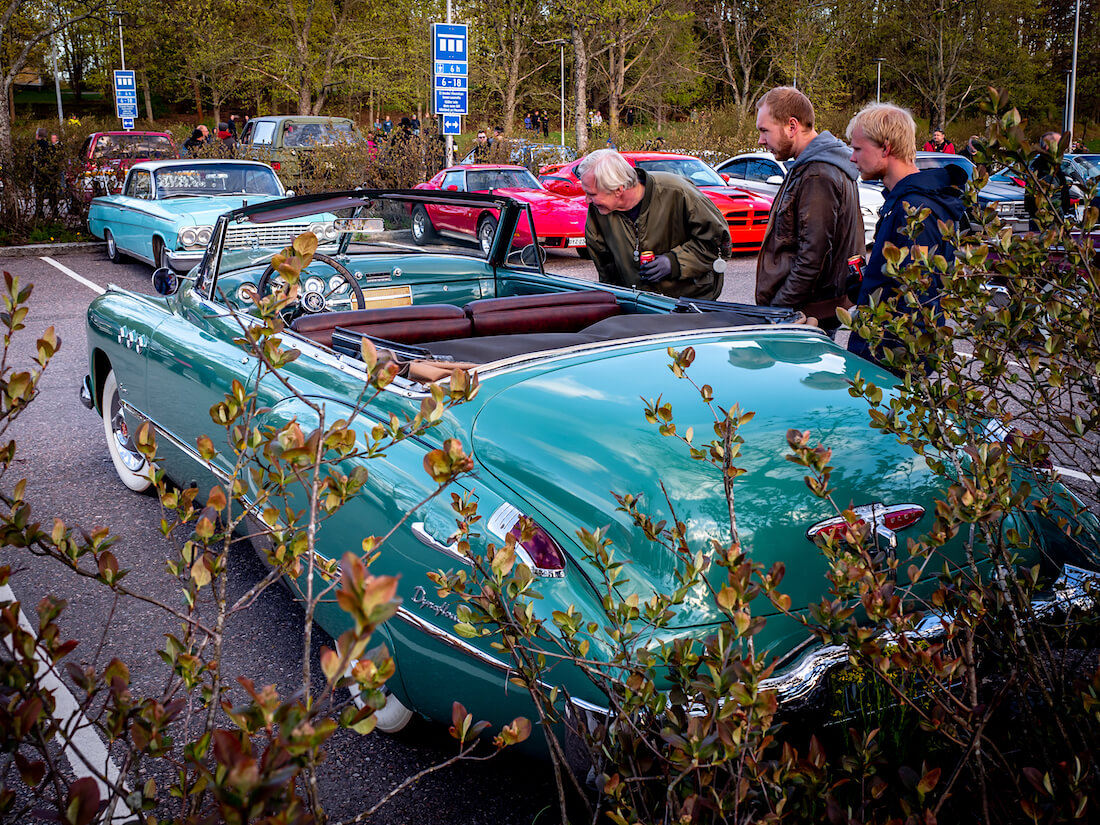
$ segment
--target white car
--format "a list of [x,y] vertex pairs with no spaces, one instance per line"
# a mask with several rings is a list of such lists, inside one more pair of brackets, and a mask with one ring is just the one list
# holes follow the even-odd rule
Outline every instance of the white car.
[[[775,197],[787,173],[786,162],[777,161],[771,152],[760,151],[740,154],[715,165],[714,169],[728,179],[731,185],[760,192]],[[859,188],[860,209],[865,229],[866,245],[872,246],[880,209],[885,201],[881,188],[860,181]]]

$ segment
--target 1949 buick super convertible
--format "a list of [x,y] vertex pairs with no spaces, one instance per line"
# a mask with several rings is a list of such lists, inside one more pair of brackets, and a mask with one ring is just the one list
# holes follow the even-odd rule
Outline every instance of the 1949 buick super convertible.
[[[614,492],[643,496],[654,519],[670,519],[669,501],[695,541],[729,537],[729,515],[720,476],[646,422],[641,398],[661,397],[676,408],[679,427],[707,431],[713,422],[695,390],[668,370],[668,349],[695,348],[694,379],[712,386],[719,403],[756,413],[739,431],[745,440],[736,501],[739,538],[755,562],[787,564],[783,587],[796,608],[819,601],[826,592],[826,562],[812,538],[814,529],[836,514],[807,493],[803,470],[786,460],[788,429],[811,430],[842,456],[832,478],[837,503],[860,508],[879,536],[915,537],[930,526],[941,482],[908,448],[868,427],[866,405],[848,393],[856,372],[887,387],[891,376],[845,351],[816,329],[793,323],[787,311],[718,303],[699,304],[547,274],[530,239],[536,236],[528,207],[506,197],[459,193],[359,191],[308,196],[235,210],[219,217],[202,262],[158,298],[111,288],[88,309],[90,373],[85,383],[85,402],[101,412],[111,458],[122,481],[133,491],[149,486],[148,466],[129,438],[141,421],[153,424],[163,469],[177,484],[207,486],[229,476],[224,450],[210,463],[199,457],[195,440],[215,430],[206,412],[238,382],[255,390],[270,422],[311,421],[311,413],[283,384],[259,370],[258,359],[238,343],[243,325],[256,323],[253,290],[265,293],[278,277],[270,262],[316,214],[336,215],[337,239],[324,242],[305,270],[283,342],[301,353],[282,372],[298,393],[324,405],[327,421],[350,415],[368,376],[359,354],[362,336],[402,357],[407,367],[354,424],[365,433],[392,414],[414,416],[433,381],[457,367],[477,373],[481,388],[474,399],[449,409],[437,426],[371,460],[365,489],[321,527],[318,550],[333,559],[410,515],[387,541],[371,571],[400,575],[401,608],[381,632],[398,668],[379,727],[396,731],[412,712],[447,720],[457,698],[477,717],[503,724],[531,711],[524,691],[505,690],[510,664],[488,645],[456,634],[457,605],[439,597],[426,574],[468,563],[450,542],[456,522],[446,497],[430,498],[436,484],[423,472],[424,454],[457,437],[474,459],[474,470],[456,485],[476,498],[484,527],[471,544],[501,542],[523,514],[536,524],[540,541],[523,556],[536,576],[540,612],[578,608],[588,617],[602,610],[591,566],[581,551],[577,531],[605,526],[639,595],[674,588],[674,561],[620,510]],[[773,614],[755,644],[779,662],[768,684],[785,703],[803,701],[846,656],[842,649],[808,645],[806,630],[788,617]],[[411,243],[411,215],[427,204],[438,210],[492,210],[499,220],[490,250],[443,240],[426,247]],[[1078,555],[1067,558],[1050,517],[1023,513],[1015,527],[1034,537],[1031,564],[1046,552],[1055,570],[1095,566],[1098,545],[1091,521]],[[702,638],[724,617],[717,607],[703,599],[688,602],[674,621],[674,632]],[[317,617],[333,638],[351,621],[332,605]],[[598,708],[603,697],[578,675],[570,694]]]

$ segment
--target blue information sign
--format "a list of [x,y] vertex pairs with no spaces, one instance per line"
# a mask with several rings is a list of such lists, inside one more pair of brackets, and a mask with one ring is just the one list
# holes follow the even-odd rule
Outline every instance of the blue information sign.
[[468,113],[468,94],[466,90],[435,89],[435,114],[440,115],[464,115]]
[[468,77],[464,75],[436,75],[434,85],[436,89],[468,89]]
[[468,26],[464,24],[456,24],[432,23],[433,61],[455,61],[466,62],[468,58]]
[[[138,112],[135,72],[131,70],[114,70],[114,83],[116,102],[116,113],[118,118],[132,120],[137,118]],[[126,128],[133,128],[132,123],[131,126]]]
[[468,64],[465,62],[447,62],[435,61],[434,66],[434,73],[436,76],[449,75],[459,75],[464,76],[468,74]]
[[457,115],[442,115],[442,122],[443,126],[442,131],[443,135],[461,135],[461,117]]
[[135,127],[135,118],[122,118],[122,123],[123,129],[128,130],[133,130]]

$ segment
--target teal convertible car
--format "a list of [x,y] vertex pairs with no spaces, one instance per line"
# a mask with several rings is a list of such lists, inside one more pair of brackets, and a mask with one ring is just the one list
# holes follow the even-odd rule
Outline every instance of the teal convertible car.
[[[241,345],[242,329],[256,323],[254,293],[266,293],[280,276],[270,263],[284,243],[265,243],[265,228],[282,221],[309,226],[321,215],[336,215],[334,239],[324,239],[304,272],[283,342],[301,353],[282,372],[297,393],[324,405],[328,421],[351,415],[368,380],[359,345],[364,337],[399,360],[402,371],[355,423],[365,443],[372,427],[418,412],[431,382],[463,369],[479,376],[477,397],[450,409],[426,435],[402,440],[370,463],[365,489],[320,528],[319,551],[332,559],[399,524],[370,570],[400,576],[401,608],[382,630],[397,667],[380,727],[396,731],[413,712],[446,721],[457,699],[477,717],[503,724],[531,712],[525,691],[507,688],[510,663],[488,644],[455,632],[459,604],[439,597],[426,574],[469,563],[452,540],[456,516],[423,469],[425,454],[456,438],[474,458],[474,471],[455,486],[477,500],[482,521],[471,551],[483,555],[488,541],[499,545],[524,515],[537,525],[537,540],[519,550],[537,581],[539,612],[566,611],[571,604],[592,619],[603,610],[595,572],[582,551],[577,531],[606,526],[631,588],[642,597],[676,587],[674,558],[650,540],[620,508],[615,493],[641,496],[654,520],[679,518],[696,545],[729,537],[729,514],[721,476],[645,419],[642,397],[672,404],[680,431],[710,432],[714,421],[695,388],[669,371],[669,349],[695,348],[692,378],[713,387],[716,402],[756,413],[741,429],[743,475],[736,482],[737,531],[745,548],[760,563],[786,562],[784,589],[796,607],[819,602],[827,590],[825,559],[813,539],[837,514],[807,492],[803,469],[786,460],[788,429],[809,430],[835,450],[834,498],[857,509],[886,547],[930,528],[941,482],[910,449],[869,428],[866,405],[849,394],[850,379],[858,372],[888,387],[891,377],[780,310],[728,304],[679,302],[659,295],[546,274],[538,249],[512,239],[537,237],[529,207],[505,196],[413,190],[396,192],[358,191],[312,195],[234,210],[217,218],[205,256],[185,277],[155,273],[162,295],[153,297],[113,287],[91,304],[87,314],[89,365],[84,402],[101,413],[109,453],[122,483],[134,491],[149,487],[148,466],[129,438],[141,421],[153,424],[165,473],[180,485],[224,483],[232,471],[224,438],[206,414],[237,382],[257,391],[265,422],[280,425],[296,418],[308,430],[314,414]],[[778,662],[766,685],[791,704],[810,697],[847,653],[811,644],[802,625],[773,614],[755,644]],[[440,239],[416,246],[409,231],[418,212],[430,206],[434,211],[491,211],[500,218],[486,254],[478,244]],[[1096,532],[1088,532],[1080,550],[1067,555],[1051,515],[1022,515],[1014,527],[1035,537],[1035,560],[1046,551],[1054,575],[1096,563]],[[688,598],[671,632],[702,638],[725,618],[712,598]],[[599,708],[604,697],[578,674],[560,666],[552,672],[586,708]],[[331,604],[317,618],[334,638],[347,629],[350,619]],[[195,446],[203,434],[214,438],[220,454],[208,462]],[[944,563],[962,564],[961,548],[946,546]],[[229,243],[240,235],[258,239],[248,246]]]

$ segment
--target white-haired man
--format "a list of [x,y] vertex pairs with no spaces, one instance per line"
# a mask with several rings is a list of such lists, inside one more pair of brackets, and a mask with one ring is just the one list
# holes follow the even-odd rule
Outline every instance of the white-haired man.
[[720,253],[730,245],[729,229],[719,210],[699,189],[685,179],[675,174],[637,170],[614,149],[603,149],[589,153],[576,170],[589,206],[585,232],[587,248],[603,283],[660,292],[669,296],[716,300],[722,291],[724,266]]

